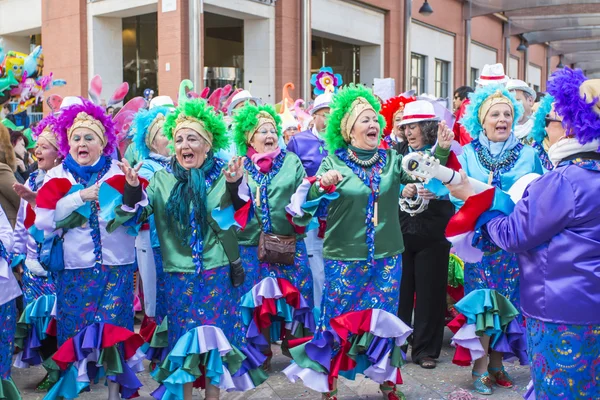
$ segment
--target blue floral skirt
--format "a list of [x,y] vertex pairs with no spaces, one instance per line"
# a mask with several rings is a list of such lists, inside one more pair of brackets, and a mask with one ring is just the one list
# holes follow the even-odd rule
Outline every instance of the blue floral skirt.
[[22,288],[25,306],[31,303],[40,297],[47,295],[54,295],[56,292],[53,276],[49,273],[47,277],[38,276],[31,273],[27,267],[23,264]]
[[527,318],[528,342],[528,352],[530,359],[533,385],[536,400],[567,399],[600,399],[600,325],[568,325],[545,322],[532,318]]
[[11,372],[11,368],[14,346],[14,338],[17,321],[17,310],[15,300],[12,300],[0,306],[0,379],[6,379],[10,378]]
[[93,268],[77,269],[66,269],[57,273],[57,333],[59,346],[87,326],[97,322],[105,322],[128,329],[133,330],[134,317],[133,312],[134,284],[134,266],[130,264],[122,266],[112,266],[102,265]]
[[257,246],[240,246],[240,254],[246,274],[246,281],[242,286],[246,294],[255,285],[263,279],[268,277],[275,278],[283,278],[291,282],[293,286],[299,289],[302,295],[312,309],[314,305],[313,280],[308,260],[308,256],[305,244],[303,240],[298,240],[296,246],[295,261],[294,265],[274,264],[258,261]]
[[518,258],[516,254],[501,250],[495,253],[484,255],[481,261],[477,263],[465,263],[464,274],[464,290],[466,295],[475,290],[480,289],[493,289],[497,291],[507,298],[520,311],[520,271],[518,262]]
[[320,308],[321,314],[317,329],[321,330],[330,329],[329,321],[333,318],[352,311],[358,311],[370,309],[380,309],[397,316],[400,289],[400,282],[402,274],[402,255],[397,255],[375,260],[375,265],[368,265],[366,260],[354,261],[344,261],[325,259],[325,281],[322,302]]

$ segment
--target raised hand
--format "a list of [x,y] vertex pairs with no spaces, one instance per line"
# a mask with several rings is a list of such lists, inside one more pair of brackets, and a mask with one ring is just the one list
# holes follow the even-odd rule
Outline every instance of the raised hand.
[[33,191],[28,187],[24,185],[18,183],[14,183],[16,184],[13,184],[13,189],[19,196],[21,198],[33,206],[35,205],[36,197],[37,197],[37,193]]
[[321,187],[325,187],[338,184],[343,178],[342,174],[339,171],[335,170],[331,170],[324,173],[321,177]]
[[137,187],[140,183],[138,173],[143,163],[141,162],[135,167],[131,167],[128,161],[123,157],[122,161],[117,164],[125,176],[128,184],[133,187]]
[[244,173],[244,166],[243,168],[245,157],[240,157],[234,156],[228,164],[226,169],[223,169],[223,173],[225,177],[227,182],[234,183],[240,180]]
[[440,147],[444,149],[450,149],[452,142],[454,139],[454,134],[452,130],[447,126],[445,121],[441,121],[438,125],[438,129],[437,142]]

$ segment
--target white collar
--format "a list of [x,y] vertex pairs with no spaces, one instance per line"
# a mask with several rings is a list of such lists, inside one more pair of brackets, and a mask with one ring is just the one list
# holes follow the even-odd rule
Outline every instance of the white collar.
[[534,122],[533,118],[530,118],[524,123],[516,126],[514,130],[515,135],[516,135],[519,140],[523,139],[528,136],[531,131],[533,127]]
[[548,156],[555,167],[559,162],[564,159],[575,154],[585,152],[597,152],[600,146],[600,139],[597,139],[591,142],[585,144],[581,144],[576,138],[567,138],[560,140],[551,146],[548,151]]

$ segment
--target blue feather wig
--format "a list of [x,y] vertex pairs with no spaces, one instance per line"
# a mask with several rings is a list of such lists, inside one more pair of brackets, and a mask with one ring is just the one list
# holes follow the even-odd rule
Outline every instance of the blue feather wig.
[[141,160],[147,159],[151,150],[148,147],[146,143],[146,137],[148,133],[148,129],[159,113],[166,117],[172,110],[172,108],[160,106],[159,107],[155,107],[149,110],[143,109],[136,113],[131,128],[134,132],[133,141],[138,152]]
[[473,138],[477,139],[479,135],[483,130],[483,127],[479,120],[478,114],[481,106],[486,99],[498,91],[499,91],[510,100],[513,106],[514,114],[512,129],[513,130],[523,114],[523,107],[520,102],[517,101],[514,95],[507,90],[503,85],[489,85],[479,88],[474,92],[469,95],[470,102],[467,106],[464,117],[459,121],[462,125]]
[[553,96],[548,94],[543,97],[537,110],[533,116],[534,123],[530,133],[529,137],[539,144],[541,144],[547,135],[546,130],[545,132],[546,125],[545,121],[547,116],[552,110],[552,104],[555,100]]

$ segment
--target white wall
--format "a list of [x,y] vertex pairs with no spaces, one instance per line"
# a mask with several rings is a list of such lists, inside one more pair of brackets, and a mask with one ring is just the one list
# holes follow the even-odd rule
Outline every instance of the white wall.
[[0,35],[15,34],[25,36],[33,34],[41,33],[42,15],[42,0],[0,0]]
[[311,28],[316,31],[330,34],[340,38],[351,39],[348,43],[363,44],[373,44],[383,46],[384,40],[385,15],[381,12],[340,0],[311,0]]
[[8,51],[15,51],[20,52],[26,54],[30,54],[30,40],[29,36],[19,36],[5,35],[0,37],[2,39],[5,53]]
[[519,75],[519,60],[511,56],[509,60],[508,76],[514,79],[518,79]]
[[88,31],[88,76],[90,80],[95,75],[100,75],[103,83],[102,93],[101,98],[108,100],[116,89],[119,84],[123,82],[123,53],[122,30],[122,18],[114,17],[96,17],[88,14],[88,23],[87,27]]
[[533,85],[537,85],[538,88],[541,89],[542,75],[542,70],[541,68],[534,65],[529,64],[528,67],[528,84],[533,87]]
[[252,95],[263,99],[263,101],[273,103],[275,102],[275,84],[274,80],[275,74],[275,22],[274,18],[270,19],[260,18],[262,19],[244,19],[244,87],[249,88],[248,80],[252,80],[251,91]]
[[[426,76],[425,83],[425,92],[429,94],[434,94],[435,88],[435,60],[438,59],[445,61],[450,62],[449,81],[449,95],[451,96],[453,92],[454,58],[454,36],[430,28],[417,23],[414,20],[411,25],[411,32],[410,36],[411,42],[411,52],[426,56],[426,63],[425,72]],[[410,58],[410,53],[406,55]]]
[[495,64],[497,61],[497,56],[496,51],[492,50],[488,48],[477,44],[471,41],[471,68],[475,68],[479,70],[480,74],[485,64]]
[[[364,83],[369,86],[373,85],[374,78],[382,78],[384,71],[383,64],[385,37],[385,17],[384,13],[362,6],[339,0],[311,0],[311,27],[314,35],[360,46],[360,83]],[[357,27],[368,27],[368,29],[361,29]]]

